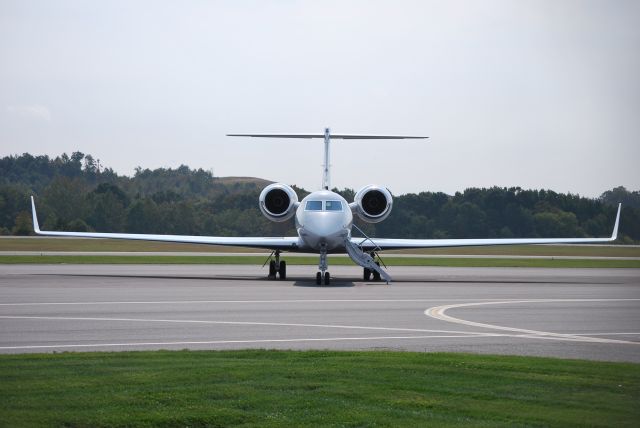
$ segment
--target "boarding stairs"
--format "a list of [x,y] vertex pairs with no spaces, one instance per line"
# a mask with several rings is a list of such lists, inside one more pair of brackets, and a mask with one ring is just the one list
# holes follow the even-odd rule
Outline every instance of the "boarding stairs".
[[352,260],[358,265],[373,272],[378,272],[388,285],[392,280],[389,274],[378,265],[373,258],[368,253],[364,252],[360,246],[354,243],[348,238],[346,238],[344,243],[347,253]]

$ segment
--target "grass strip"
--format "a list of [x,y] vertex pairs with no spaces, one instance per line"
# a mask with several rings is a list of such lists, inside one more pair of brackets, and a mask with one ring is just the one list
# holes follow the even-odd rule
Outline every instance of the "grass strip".
[[0,426],[241,426],[245,427],[316,426],[597,426],[634,427],[640,425],[640,365],[527,357],[432,353],[245,350],[241,351],[177,351],[0,355]]
[[[15,256],[0,256],[0,264],[223,264],[262,265],[265,260],[265,256],[160,256],[74,255],[53,256],[49,255],[17,255]],[[498,258],[464,258],[394,257],[383,257],[385,264],[392,266],[490,267],[531,267],[554,268],[640,268],[640,260],[575,259],[520,259]],[[295,257],[285,258],[288,265],[315,265],[319,262],[317,255],[307,257]],[[330,257],[329,265],[355,265],[347,256]]]
[[218,253],[227,252],[264,252],[265,250],[226,246],[148,241],[107,239],[39,237],[32,236],[28,237],[0,237],[0,251],[86,251],[90,252],[99,251],[112,252],[116,251],[129,252],[139,251],[144,252],[214,252]]

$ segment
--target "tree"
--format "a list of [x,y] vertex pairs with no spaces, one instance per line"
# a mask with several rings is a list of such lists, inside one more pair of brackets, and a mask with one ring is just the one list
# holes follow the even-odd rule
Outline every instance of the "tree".
[[603,202],[607,204],[617,206],[619,202],[626,207],[640,208],[640,191],[629,192],[625,187],[620,186],[605,192],[601,195],[599,199]]
[[85,221],[81,219],[75,219],[68,223],[68,229],[72,231],[82,232],[86,232],[91,231],[91,228],[87,225]]
[[153,199],[143,198],[145,199],[136,199],[129,207],[126,216],[126,230],[130,233],[163,233],[164,225],[160,211]]
[[90,207],[89,212],[88,223],[96,230],[103,232],[123,232],[126,222],[126,213],[125,209],[128,202],[128,198],[121,189],[114,185],[103,183],[87,196],[87,200]]
[[26,211],[21,211],[17,216],[15,220],[15,225],[12,231],[13,235],[32,235],[33,231],[31,219],[31,215]]
[[562,211],[555,212],[542,212],[534,214],[534,219],[538,236],[543,237],[580,237],[584,236],[584,232],[579,228],[575,214]]
[[340,195],[349,203],[353,202],[354,201],[355,193],[356,193],[353,189],[349,188],[345,188],[341,190],[337,189],[338,188],[333,188],[332,191],[339,194]]
[[85,218],[87,214],[87,202],[85,196],[87,189],[83,181],[78,178],[71,178],[60,176],[54,179],[44,190],[42,199],[47,208],[42,210],[46,215],[48,211],[53,213],[57,220],[57,227],[66,230],[70,221]]

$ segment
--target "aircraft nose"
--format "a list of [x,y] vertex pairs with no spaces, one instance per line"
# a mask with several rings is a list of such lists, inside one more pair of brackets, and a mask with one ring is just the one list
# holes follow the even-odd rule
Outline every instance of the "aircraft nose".
[[308,218],[304,225],[306,231],[317,236],[329,236],[344,228],[342,216],[333,215],[330,213],[322,213],[322,214]]
[[348,235],[347,228],[344,224],[344,219],[340,216],[333,213],[318,213],[318,215],[314,215],[313,218],[307,217],[300,231],[300,236],[310,247],[318,249],[323,246],[329,250],[340,246],[347,235]]

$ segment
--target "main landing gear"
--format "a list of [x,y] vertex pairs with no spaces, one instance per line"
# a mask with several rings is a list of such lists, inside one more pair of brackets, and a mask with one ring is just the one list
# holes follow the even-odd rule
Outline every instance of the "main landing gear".
[[280,259],[280,251],[276,249],[275,253],[275,260],[271,260],[269,263],[269,271],[268,280],[275,280],[277,275],[279,276],[280,280],[286,279],[286,261]]
[[327,250],[323,247],[320,252],[319,271],[316,275],[316,285],[322,285],[324,282],[324,285],[330,285],[330,274],[327,270],[328,267],[327,262]]
[[[363,277],[364,281],[370,281],[372,276],[373,276],[373,281],[379,281],[381,280],[381,276],[379,272],[368,268],[364,268]],[[373,252],[370,254],[372,258],[375,258],[375,253]],[[380,263],[376,261],[376,265],[380,266]]]

